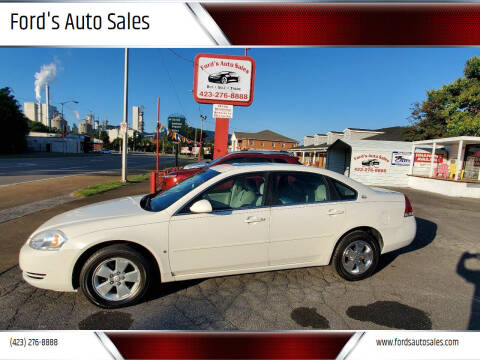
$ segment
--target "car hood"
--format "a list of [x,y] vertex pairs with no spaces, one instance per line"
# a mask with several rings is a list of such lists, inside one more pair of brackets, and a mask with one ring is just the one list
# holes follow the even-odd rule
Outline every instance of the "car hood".
[[56,216],[46,222],[38,228],[35,232],[51,229],[55,229],[62,230],[68,236],[84,234],[100,230],[138,225],[145,223],[162,221],[167,219],[166,215],[147,211],[141,208],[140,201],[143,196],[136,196],[134,197],[125,197],[85,206],[72,210]]

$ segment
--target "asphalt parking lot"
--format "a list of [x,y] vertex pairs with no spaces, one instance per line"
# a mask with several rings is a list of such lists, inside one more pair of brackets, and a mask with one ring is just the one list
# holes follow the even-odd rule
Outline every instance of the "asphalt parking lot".
[[[0,273],[0,329],[213,329],[217,330],[334,329],[480,329],[480,259],[467,254],[480,254],[480,200],[449,198],[425,192],[403,189],[412,201],[417,219],[418,231],[414,242],[407,248],[382,256],[380,268],[372,277],[363,281],[350,283],[338,278],[330,267],[309,268],[215,278],[166,284],[153,289],[147,301],[129,308],[107,311],[91,305],[81,293],[60,293],[37,289],[23,282],[18,266],[14,265]],[[0,232],[20,247],[30,232],[48,218],[59,212],[82,205],[81,200],[0,224]],[[100,196],[96,200],[125,195],[125,187]],[[138,184],[128,189],[131,194],[145,192],[148,184]]]

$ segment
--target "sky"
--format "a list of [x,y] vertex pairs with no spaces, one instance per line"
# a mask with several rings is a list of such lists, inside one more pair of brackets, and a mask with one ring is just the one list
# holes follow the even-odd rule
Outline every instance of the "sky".
[[[412,105],[425,99],[426,90],[438,88],[462,76],[466,60],[473,56],[480,56],[480,48],[250,48],[247,53],[256,61],[254,100],[250,107],[235,106],[229,131],[255,132],[268,129],[303,142],[303,136],[342,130],[348,127],[374,129],[408,124]],[[0,87],[10,87],[19,103],[35,101],[34,75],[44,65],[55,63],[58,70],[55,80],[50,83],[50,101],[60,109],[59,103],[75,99],[79,104],[68,103],[64,107],[65,118],[70,125],[79,123],[73,111],[79,111],[82,120],[91,111],[98,120],[107,119],[111,125],[119,125],[123,118],[123,94],[124,50],[112,48],[103,49],[87,48],[0,48]],[[214,131],[215,121],[212,117],[212,105],[196,103],[192,96],[193,78],[193,59],[198,52],[244,56],[244,48],[189,49],[130,49],[129,64],[129,124],[131,124],[131,106],[142,104],[145,108],[145,131],[154,132],[156,120],[156,98],[160,97],[160,119],[163,124],[169,115],[175,113],[185,114],[189,125],[200,128],[200,114],[208,115],[203,128]],[[46,99],[42,90],[42,103]]]

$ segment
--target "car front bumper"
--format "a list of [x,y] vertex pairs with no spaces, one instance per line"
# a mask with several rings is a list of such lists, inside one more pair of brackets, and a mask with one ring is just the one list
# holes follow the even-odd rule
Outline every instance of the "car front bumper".
[[72,274],[73,268],[76,258],[76,251],[62,248],[56,251],[45,251],[32,249],[27,243],[21,249],[19,259],[19,264],[22,274],[24,280],[33,286],[44,289],[59,291],[75,291],[72,284]]

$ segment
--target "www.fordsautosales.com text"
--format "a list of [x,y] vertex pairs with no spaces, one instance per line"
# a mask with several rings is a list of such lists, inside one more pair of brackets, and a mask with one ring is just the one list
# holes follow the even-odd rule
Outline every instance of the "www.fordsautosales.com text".
[[127,12],[126,14],[110,13],[104,16],[98,15],[94,15],[87,13],[82,15],[69,13],[63,15],[53,14],[49,11],[36,15],[24,15],[12,12],[10,25],[12,30],[44,30],[48,29],[55,30],[99,30],[103,29],[114,30],[146,30],[150,28],[149,15],[138,15]]

